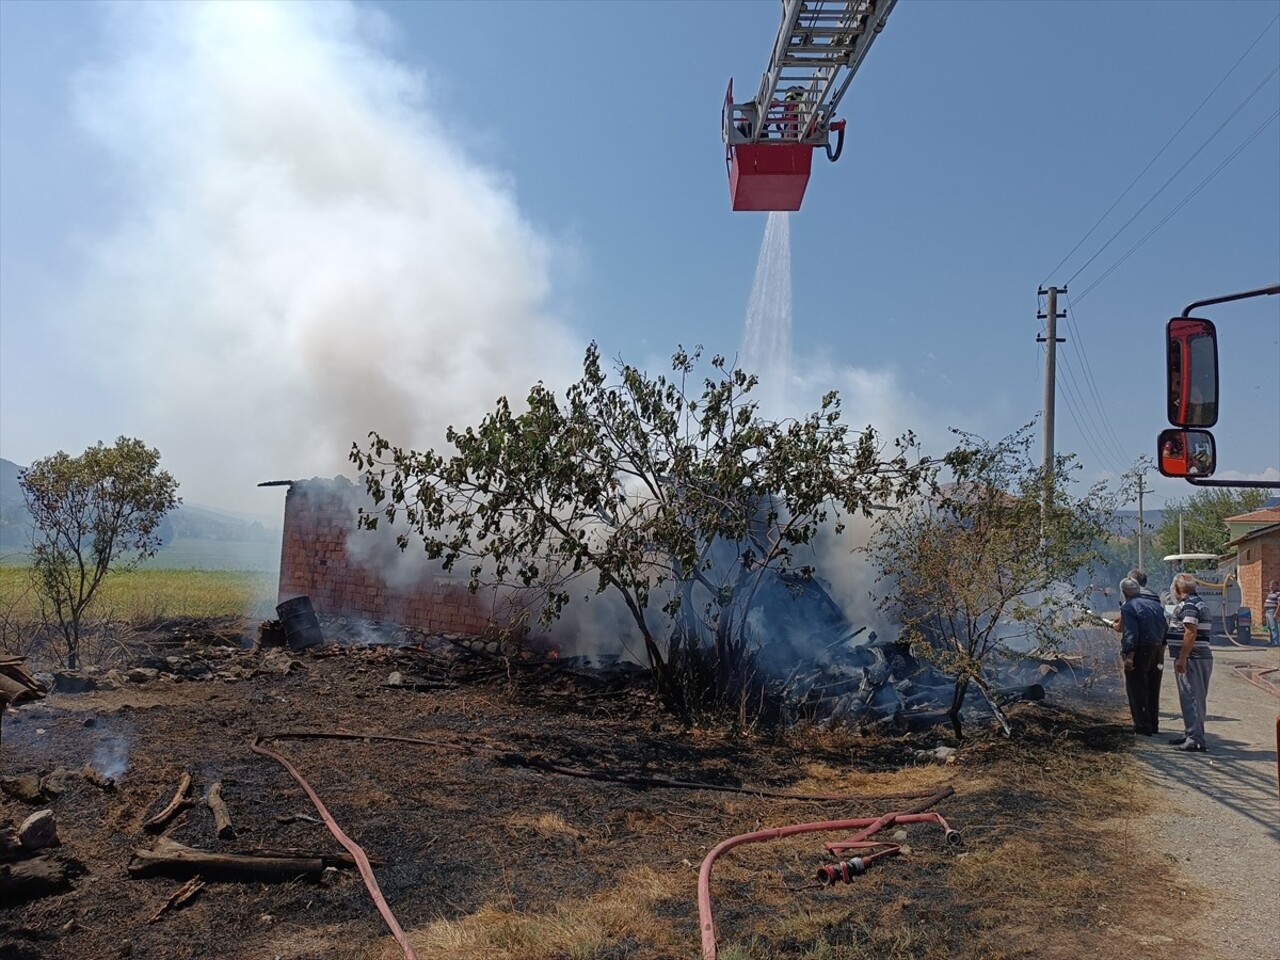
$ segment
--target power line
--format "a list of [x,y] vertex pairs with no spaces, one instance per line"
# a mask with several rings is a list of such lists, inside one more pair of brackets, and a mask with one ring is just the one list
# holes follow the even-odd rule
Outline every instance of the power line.
[[1280,109],[1277,109],[1242,143],[1233,151],[1176,206],[1121,257],[1087,287],[1076,299],[1076,303],[1080,302],[1109,275],[1122,264],[1189,202],[1236,157],[1280,117]]
[[1138,174],[1111,204],[1085,234],[1059,263],[1054,266],[1040,286],[1044,286],[1052,276],[1079,249],[1155,163],[1221,87],[1275,23],[1280,19],[1280,14],[1276,14],[1266,25],[1235,62]]
[[1060,381],[1064,389],[1062,395],[1069,414],[1076,426],[1080,436],[1097,463],[1101,465],[1104,470],[1117,473],[1124,472],[1117,470],[1108,456],[1104,456],[1094,444],[1092,433],[1084,427],[1081,416],[1077,413],[1077,404],[1073,379],[1068,374],[1068,378]]
[[[1046,368],[1046,381],[1052,374],[1055,384],[1062,384],[1062,396],[1068,412],[1077,429],[1078,435],[1096,462],[1109,472],[1119,473],[1106,450],[1094,443],[1097,426],[1084,403],[1076,395],[1081,393],[1076,383],[1075,378],[1063,354],[1065,379],[1059,379],[1056,375],[1056,369],[1051,373],[1048,368],[1049,360],[1046,350],[1051,328],[1048,322],[1049,304],[1041,305],[1038,294],[1037,301],[1038,306],[1037,315],[1042,321],[1042,335],[1036,339],[1040,359]],[[1044,413],[1047,420],[1051,415],[1047,408]],[[1092,427],[1085,426],[1086,416]]]
[[1110,443],[1123,463],[1127,458],[1124,448],[1111,425],[1111,419],[1105,416],[1103,402],[1089,363],[1087,354],[1084,349],[1082,338],[1075,320],[1075,307],[1068,295],[1066,308],[1068,323],[1073,333],[1072,344],[1083,368],[1092,397]]
[[1110,246],[1113,241],[1131,225],[1214,139],[1273,77],[1280,73],[1280,65],[1277,65],[1245,98],[1191,155],[1131,217],[1067,280],[1067,286]]
[[[1094,408],[1088,402],[1088,397],[1082,388],[1074,370],[1065,351],[1062,355],[1062,368],[1066,376],[1064,386],[1069,385],[1074,392],[1078,405],[1078,410],[1088,422],[1092,437],[1098,441],[1098,448],[1099,452],[1107,462],[1108,467],[1114,466],[1112,453],[1103,442],[1106,438],[1094,414]],[[1101,408],[1097,407],[1098,415],[1105,421],[1105,417],[1102,413]]]

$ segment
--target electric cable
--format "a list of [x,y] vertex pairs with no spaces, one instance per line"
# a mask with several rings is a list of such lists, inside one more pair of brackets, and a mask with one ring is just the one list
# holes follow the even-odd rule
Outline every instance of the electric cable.
[[[1126,460],[1122,452],[1118,460],[1113,459],[1102,442],[1102,436],[1092,415],[1081,397],[1083,393],[1077,385],[1067,356],[1065,352],[1058,354],[1065,376],[1056,380],[1061,385],[1063,401],[1082,441],[1096,462],[1107,472],[1118,474],[1124,473],[1115,465]],[[1042,372],[1045,361],[1045,343],[1041,340],[1037,340],[1038,358],[1037,370]],[[1099,403],[1098,414],[1105,425],[1107,421]],[[1041,324],[1042,336],[1047,337],[1047,327],[1043,319]],[[1041,303],[1037,314],[1046,314],[1046,307]],[[1092,429],[1085,426],[1084,420],[1089,419]],[[1095,446],[1095,435],[1098,442]]]
[[1120,462],[1125,462],[1127,458],[1124,448],[1111,425],[1110,418],[1106,417],[1104,405],[1093,374],[1075,316],[1076,312],[1069,296],[1064,292],[1066,318],[1070,329],[1073,347],[1083,368],[1086,380],[1105,432],[1114,451],[1118,454]]
[[[1124,463],[1125,459],[1122,453],[1117,457],[1108,446],[1103,430],[1095,418],[1082,388],[1070,363],[1064,354],[1061,366],[1067,378],[1063,381],[1064,388],[1072,390],[1079,411],[1088,423],[1090,432],[1088,437],[1097,444],[1095,448],[1104,468],[1118,475],[1124,472],[1123,468],[1117,465]],[[1098,417],[1105,421],[1101,408],[1098,408]]]
[[1082,405],[1076,398],[1077,389],[1074,383],[1074,379],[1068,368],[1063,367],[1068,376],[1057,381],[1063,388],[1061,394],[1070,416],[1076,426],[1082,440],[1098,464],[1106,471],[1112,473],[1121,473],[1109,457],[1099,450],[1098,446],[1094,442],[1094,435],[1084,424],[1082,416],[1078,409]]
[[1280,19],[1280,14],[1276,14],[1266,25],[1229,69],[1151,159],[1068,253],[1049,272],[1048,277],[1040,285],[1045,285],[1055,272],[1063,266],[1088,239],[1163,154],[1173,142],[1199,113],[1275,23]]
[[1075,298],[1076,303],[1080,302],[1112,272],[1121,265],[1206,186],[1233,160],[1271,125],[1280,117],[1280,109],[1277,109],[1243,142],[1233,151],[1176,206],[1121,257],[1087,287],[1084,292]]
[[1262,89],[1273,78],[1280,72],[1280,65],[1277,65],[1236,107],[1182,164],[1130,218],[1074,273],[1069,277],[1064,286],[1068,285],[1109,247],[1164,191],[1217,136]]

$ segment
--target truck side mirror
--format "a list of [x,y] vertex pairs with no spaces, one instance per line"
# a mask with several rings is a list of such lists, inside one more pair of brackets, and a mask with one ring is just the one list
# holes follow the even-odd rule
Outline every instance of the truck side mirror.
[[1216,446],[1213,435],[1207,430],[1166,429],[1160,433],[1158,440],[1157,461],[1159,472],[1164,476],[1178,478],[1211,476],[1216,468]]
[[1167,378],[1168,420],[1171,425],[1179,427],[1213,427],[1217,422],[1219,393],[1216,330],[1211,320],[1179,317],[1169,320],[1167,326]]

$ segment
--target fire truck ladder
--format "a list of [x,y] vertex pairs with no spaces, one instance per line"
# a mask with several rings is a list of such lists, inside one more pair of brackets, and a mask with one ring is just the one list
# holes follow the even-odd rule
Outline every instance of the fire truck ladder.
[[763,141],[796,143],[826,147],[829,160],[838,158],[843,136],[843,122],[835,122],[840,137],[835,152],[828,146],[833,114],[897,0],[783,0],[782,18],[769,63],[755,99],[744,103],[731,103],[724,116],[724,138],[728,145],[759,143]]

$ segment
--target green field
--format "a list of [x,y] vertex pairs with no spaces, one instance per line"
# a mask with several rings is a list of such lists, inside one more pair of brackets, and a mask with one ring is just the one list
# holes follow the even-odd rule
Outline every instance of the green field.
[[[278,577],[275,571],[160,569],[149,567],[130,572],[109,574],[102,584],[90,607],[90,616],[96,620],[108,619],[139,622],[168,617],[205,617],[242,616],[266,619],[274,616]],[[0,565],[0,615],[9,621],[36,619],[40,616],[39,602],[31,583],[29,567],[11,564]]]
[[[205,539],[178,537],[164,545],[156,555],[142,564],[143,569],[170,570],[248,571],[265,573],[278,571],[280,559],[280,543],[278,538],[270,540],[239,540]],[[21,545],[12,545],[0,550],[0,565],[24,563],[26,558],[25,539]]]
[[143,569],[233,571],[248,571],[274,574],[280,567],[280,545],[279,538],[268,541],[193,539],[179,537],[164,546],[157,554],[142,565]]

